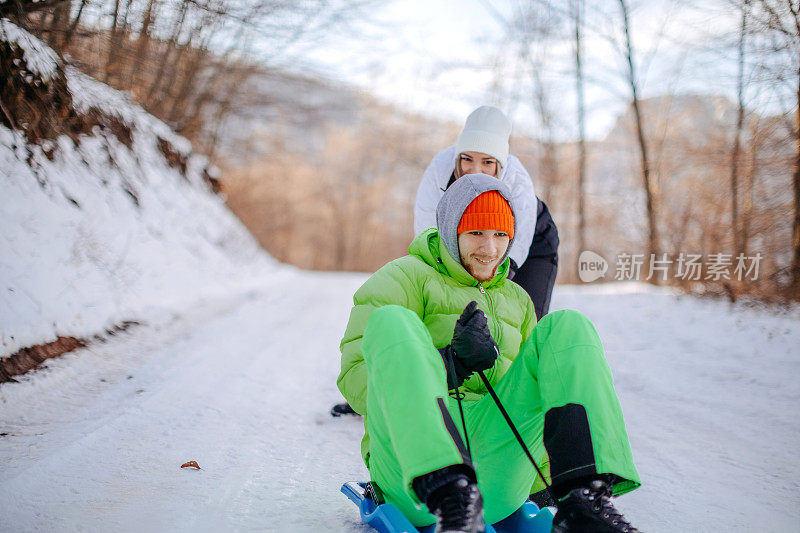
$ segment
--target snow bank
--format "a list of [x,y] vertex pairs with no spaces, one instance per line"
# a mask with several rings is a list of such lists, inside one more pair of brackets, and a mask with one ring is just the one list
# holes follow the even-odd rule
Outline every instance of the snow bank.
[[166,124],[148,113],[139,106],[132,103],[128,94],[114,89],[88,76],[71,66],[66,66],[65,71],[69,90],[72,96],[75,109],[82,113],[88,113],[92,110],[98,110],[107,115],[115,117],[136,129],[157,136],[170,142],[184,156],[190,155],[192,146],[189,141],[173,132]]
[[34,36],[11,23],[8,19],[2,18],[0,22],[0,40],[4,41],[21,50],[25,61],[26,65],[16,65],[21,68],[25,67],[30,72],[36,75],[44,82],[51,80],[56,73],[58,64],[58,57],[55,52]]
[[[122,320],[142,321],[157,310],[171,314],[206,298],[247,288],[280,266],[261,250],[242,224],[229,212],[221,198],[210,191],[203,174],[210,172],[206,158],[191,153],[191,145],[122,94],[68,67],[59,72],[56,55],[34,37],[4,20],[0,25],[0,37],[23,47],[28,71],[36,71],[43,79],[64,74],[77,112],[106,113],[130,128],[131,139],[119,139],[110,129],[98,126],[75,141],[66,136],[31,144],[21,133],[0,127],[0,356],[6,356],[26,346],[50,341],[61,335],[89,337]],[[163,149],[163,141],[167,141],[186,164],[167,161]]]

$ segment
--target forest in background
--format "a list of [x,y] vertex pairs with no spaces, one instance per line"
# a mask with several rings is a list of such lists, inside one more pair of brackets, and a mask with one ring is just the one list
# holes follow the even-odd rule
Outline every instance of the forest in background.
[[[679,285],[692,291],[726,295],[733,300],[744,294],[772,300],[800,299],[800,5],[790,0],[728,0],[692,8],[736,13],[742,23],[709,53],[736,66],[718,81],[738,97],[677,93],[642,99],[642,67],[647,60],[631,38],[637,7],[623,0],[612,2],[530,0],[504,3],[505,11],[485,2],[505,30],[498,38],[497,81],[484,100],[507,109],[534,108],[538,123],[512,138],[512,149],[529,169],[540,197],[550,205],[561,235],[559,282],[576,282],[579,252],[597,251],[611,263],[606,279],[626,279],[618,261],[642,256],[642,280],[654,268],[651,282]],[[324,34],[344,35],[355,20],[364,20],[372,2],[281,2],[201,0],[12,0],[0,6],[0,13],[41,37],[85,72],[133,95],[137,102],[182,134],[223,169],[222,187],[230,206],[274,257],[305,268],[370,271],[404,253],[410,239],[415,188],[427,163],[440,150],[452,144],[461,125],[424,117],[376,100],[364,91],[337,85],[307,72],[295,59],[301,48],[317,45]],[[628,110],[603,140],[589,140],[584,132],[589,111],[582,104],[587,85],[616,84]],[[581,62],[586,35],[606,37],[618,49],[620,70],[603,79]],[[572,66],[548,64],[549,51],[560,46],[573,52]],[[570,95],[547,81],[554,70],[575,81]],[[756,279],[751,272],[736,271],[738,257],[760,257]],[[577,101],[575,116],[565,116],[557,102],[564,97]],[[688,259],[699,256],[702,266],[687,277]],[[568,123],[572,141],[564,141],[558,129]],[[692,3],[674,1],[673,17]]]

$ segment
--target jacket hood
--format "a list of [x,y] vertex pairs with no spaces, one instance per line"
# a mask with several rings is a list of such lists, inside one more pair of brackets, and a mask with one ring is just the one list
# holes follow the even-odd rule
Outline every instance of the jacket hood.
[[[457,263],[461,264],[458,243],[457,228],[464,212],[471,202],[481,194],[490,191],[497,191],[508,202],[514,216],[514,235],[518,233],[517,229],[518,212],[511,191],[508,186],[498,179],[485,174],[467,174],[456,180],[445,192],[438,204],[436,212],[436,219],[439,235],[447,250]],[[512,238],[504,255],[501,260],[501,265],[507,257],[514,239]]]
[[[449,277],[463,285],[470,286],[476,286],[480,283],[465,269],[459,260],[454,259],[446,247],[437,229],[431,227],[420,234],[413,240],[408,249],[409,254],[417,257],[440,273]],[[504,280],[508,273],[509,260],[504,259],[498,267],[494,279],[479,284],[485,288],[489,288]]]

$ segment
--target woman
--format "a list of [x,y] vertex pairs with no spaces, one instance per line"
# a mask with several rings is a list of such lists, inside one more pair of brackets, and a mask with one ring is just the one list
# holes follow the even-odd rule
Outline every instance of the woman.
[[515,201],[519,208],[519,233],[509,253],[512,271],[509,277],[524,288],[533,301],[538,319],[547,314],[556,277],[558,260],[557,251],[559,242],[557,229],[546,205],[536,197],[530,176],[517,158],[509,154],[510,121],[498,108],[490,106],[480,106],[469,115],[455,145],[436,155],[425,171],[417,192],[414,215],[415,236],[436,225],[435,213],[437,204],[449,186],[464,174],[483,173],[496,177],[510,188]]

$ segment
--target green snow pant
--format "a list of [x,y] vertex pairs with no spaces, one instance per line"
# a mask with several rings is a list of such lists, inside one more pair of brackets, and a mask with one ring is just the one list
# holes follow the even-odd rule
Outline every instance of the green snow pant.
[[[542,318],[495,390],[534,457],[542,457],[546,447],[551,460],[550,468],[554,483],[596,473],[615,473],[614,494],[625,493],[641,485],[635,468],[619,404],[598,335],[587,317],[575,311],[557,311]],[[453,464],[470,463],[462,444],[463,432],[456,400],[448,395],[444,363],[421,319],[412,311],[395,305],[375,309],[368,321],[362,344],[368,377],[366,425],[370,435],[368,466],[372,482],[376,483],[387,501],[394,504],[416,526],[428,525],[435,521],[411,488],[416,477]],[[527,498],[537,475],[488,393],[480,400],[463,402],[473,466],[484,501],[486,523],[499,521],[514,512]],[[591,434],[572,443],[570,420],[587,423]],[[556,416],[545,436],[545,419],[567,407],[567,414]]]

